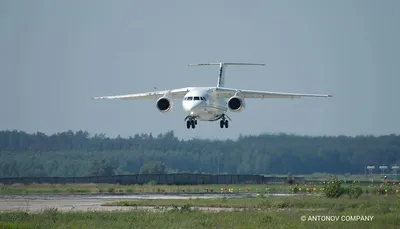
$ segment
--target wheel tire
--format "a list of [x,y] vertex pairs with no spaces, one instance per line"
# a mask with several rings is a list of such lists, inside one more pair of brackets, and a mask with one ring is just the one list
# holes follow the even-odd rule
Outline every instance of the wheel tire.
[[192,119],[191,124],[192,128],[195,129],[195,121],[193,120]]
[[195,120],[195,125],[197,125],[197,120]]
[[224,121],[222,119],[220,122],[220,128],[224,128]]
[[190,129],[191,125],[190,121],[187,121],[187,129]]
[[228,128],[229,127],[229,123],[228,120],[225,120],[225,128]]

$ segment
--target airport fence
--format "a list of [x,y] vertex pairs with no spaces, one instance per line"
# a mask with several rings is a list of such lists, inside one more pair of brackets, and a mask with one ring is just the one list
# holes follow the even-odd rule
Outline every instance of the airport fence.
[[[258,184],[279,183],[286,182],[286,178],[282,177],[255,175],[233,174],[213,175],[215,174],[134,174],[130,175],[99,176],[75,177],[22,177],[0,178],[0,183],[5,184],[31,184],[35,183],[38,184],[42,183],[51,184],[79,184],[88,183],[111,184],[119,184],[123,185],[134,184],[148,184],[181,185],[213,184]],[[295,177],[295,180],[302,181],[303,177]]]

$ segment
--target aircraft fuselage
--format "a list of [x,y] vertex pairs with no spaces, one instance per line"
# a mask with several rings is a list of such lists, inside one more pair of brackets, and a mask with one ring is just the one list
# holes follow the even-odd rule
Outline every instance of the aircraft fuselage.
[[190,119],[191,118],[203,121],[214,121],[218,120],[224,116],[228,109],[227,106],[227,100],[222,98],[217,98],[217,93],[211,88],[196,88],[186,94],[183,99],[182,104],[183,109]]

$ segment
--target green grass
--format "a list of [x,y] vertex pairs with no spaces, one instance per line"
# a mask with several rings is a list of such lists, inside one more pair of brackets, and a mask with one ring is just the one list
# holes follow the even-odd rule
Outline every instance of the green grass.
[[311,196],[307,197],[301,196],[297,196],[293,197],[278,198],[272,197],[240,198],[226,199],[228,198],[216,199],[198,199],[184,200],[180,199],[158,200],[143,200],[129,201],[111,202],[102,205],[105,206],[148,206],[165,207],[170,206],[185,207],[189,206],[202,207],[216,207],[239,208],[281,209],[285,208],[304,209],[368,209],[372,211],[375,209],[386,209],[390,211],[400,210],[400,197],[394,196],[364,196],[358,199],[350,199],[346,196],[336,199],[330,199],[323,197],[319,197]]
[[[103,184],[68,184],[64,185],[48,184],[35,184],[29,185],[16,184],[12,185],[0,185],[0,195],[11,195],[48,194],[72,194],[119,193],[222,193],[248,193],[262,193],[266,194],[271,193],[290,193],[290,185],[286,184],[244,184],[222,185],[125,185]],[[315,185],[299,185],[303,193],[311,190],[314,186],[317,190],[313,193],[321,193],[321,188],[324,188],[323,184],[319,183]],[[364,190],[368,189],[370,193],[374,193],[377,187],[378,186],[363,186]],[[391,189],[396,189],[400,191],[400,183],[395,185],[390,185]],[[343,185],[343,187],[347,187],[349,185]]]
[[[349,180],[354,181],[352,180],[361,181],[370,181],[371,176],[370,178],[369,174],[350,174],[346,175],[342,174],[319,173],[315,173],[311,174],[297,174],[294,176],[302,177],[306,180],[316,180],[320,181],[329,180],[331,176],[332,175],[336,175],[339,179]],[[373,174],[372,177],[375,182],[383,182],[384,178],[384,175],[380,174]],[[400,176],[398,174],[397,178],[394,174],[385,174],[388,178],[390,181],[394,181],[399,182],[399,180]],[[281,174],[279,175],[270,175],[272,176],[287,177]]]
[[[59,212],[55,209],[49,209],[40,213],[27,213],[23,212],[9,213],[0,213],[0,228],[133,228],[183,228],[187,229],[220,228],[238,229],[245,228],[280,228],[285,229],[298,228],[302,229],[315,228],[347,228],[351,229],[372,228],[397,228],[400,224],[400,198],[396,196],[367,196],[357,199],[340,198],[336,199],[329,199],[321,197],[299,197],[277,198],[264,197],[236,199],[204,199],[182,200],[156,200],[121,202],[117,205],[175,206],[172,210],[155,212],[147,211],[112,212],[73,212],[65,213]],[[320,216],[373,216],[372,221],[365,222],[337,221],[328,222],[316,221],[301,221],[301,216],[311,217]],[[248,208],[241,211],[223,212],[204,212],[193,210],[190,206],[237,207],[244,207]]]
[[[253,210],[230,212],[209,213],[190,210],[174,210],[166,212],[153,212],[143,211],[121,212],[90,212],[62,213],[52,210],[37,214],[19,213],[0,213],[0,228],[109,228],[140,228],[144,229],[163,228],[182,228],[189,229],[194,228],[198,229],[209,228],[227,228],[231,229],[254,228],[298,228],[302,229],[317,228],[349,228],[353,229],[364,228],[396,228],[400,223],[400,216],[399,211],[375,210],[373,211],[369,208],[331,209],[324,211],[313,212],[295,211],[274,211],[268,212]],[[333,216],[351,216],[358,215],[375,217],[371,222],[315,222],[301,221],[300,217],[304,215],[307,216],[326,215]]]

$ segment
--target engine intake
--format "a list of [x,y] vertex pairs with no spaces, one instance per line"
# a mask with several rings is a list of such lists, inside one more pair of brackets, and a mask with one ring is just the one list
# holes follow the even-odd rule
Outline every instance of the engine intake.
[[165,97],[162,97],[157,100],[157,106],[158,110],[162,113],[164,113],[168,112],[172,110],[172,105],[173,105],[170,99]]
[[243,110],[245,108],[245,104],[243,99],[237,96],[232,96],[227,102],[228,107],[231,111],[235,112],[239,112]]

